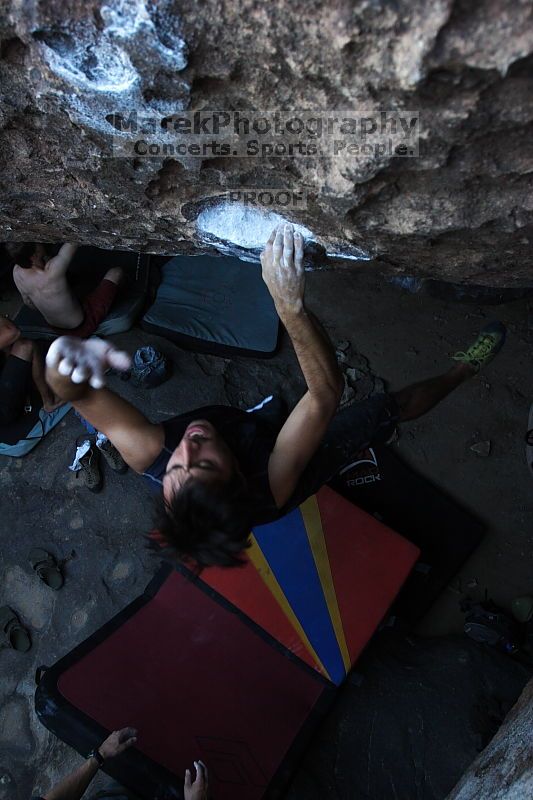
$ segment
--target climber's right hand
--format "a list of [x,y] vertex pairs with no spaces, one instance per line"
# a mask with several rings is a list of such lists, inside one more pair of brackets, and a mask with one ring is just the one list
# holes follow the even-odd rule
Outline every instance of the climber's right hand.
[[[46,358],[46,379],[51,388],[61,397],[66,398],[57,383],[65,384],[64,378],[68,378],[72,384],[81,384],[88,383],[93,389],[101,389],[105,383],[105,372],[110,368],[125,372],[131,365],[131,357],[125,352],[117,349],[112,344],[97,337],[93,337],[86,340],[68,336],[62,336],[55,340],[49,348]],[[58,379],[61,375],[63,380]]]

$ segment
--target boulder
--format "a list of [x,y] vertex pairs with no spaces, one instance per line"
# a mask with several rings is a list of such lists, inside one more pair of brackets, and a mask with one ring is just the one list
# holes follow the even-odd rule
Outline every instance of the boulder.
[[530,247],[533,242],[533,7],[529,0],[487,0],[482,4],[459,0],[340,0],[334,4],[311,0],[210,0],[192,4],[177,0],[71,0],[4,0],[0,20],[0,241],[73,241],[100,246],[167,254],[207,251],[232,252],[254,260],[268,230],[281,219],[297,223],[312,247],[308,266],[342,265],[353,269],[365,261],[384,273],[414,275],[465,284],[517,288],[533,284]]

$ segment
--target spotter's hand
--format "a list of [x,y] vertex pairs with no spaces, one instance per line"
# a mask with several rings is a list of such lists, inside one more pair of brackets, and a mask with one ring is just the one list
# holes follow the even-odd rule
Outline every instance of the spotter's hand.
[[123,752],[137,742],[137,730],[131,727],[127,727],[122,729],[112,732],[100,746],[98,749],[103,758],[107,760],[116,756]]
[[48,368],[57,370],[60,375],[67,377],[75,384],[87,382],[95,389],[103,388],[105,381],[104,375],[107,369],[111,368],[121,371],[127,370],[131,363],[131,357],[125,352],[117,349],[109,343],[96,337],[84,340],[75,337],[63,336],[55,340],[49,348],[46,358],[46,364]]
[[269,238],[261,255],[262,275],[280,315],[283,311],[298,312],[303,308],[305,277],[303,266],[303,254],[304,246],[303,239],[300,233],[293,233],[293,225],[286,224],[275,229]]
[[190,770],[187,769],[185,773],[184,790],[184,800],[207,800],[208,794],[208,775],[206,766],[204,765],[202,761],[194,762],[194,764],[196,773],[194,782],[191,782],[191,775]]

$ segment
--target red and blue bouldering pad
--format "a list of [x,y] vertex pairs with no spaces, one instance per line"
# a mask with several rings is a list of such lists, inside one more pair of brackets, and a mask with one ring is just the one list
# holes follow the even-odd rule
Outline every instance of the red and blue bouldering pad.
[[219,800],[251,800],[278,797],[318,720],[325,713],[335,691],[385,615],[417,557],[417,548],[325,486],[317,495],[276,523],[255,528],[246,566],[235,569],[205,569],[198,578],[186,569],[163,568],[143,595],[45,673],[35,694],[38,717],[53,732],[84,755],[112,730],[131,724],[139,730],[137,745],[106,765],[108,773],[143,798],[180,798],[184,769],[199,757],[208,764],[213,796]]
[[233,571],[216,568],[203,570],[201,579],[229,600],[286,647],[338,685],[342,682],[382,620],[419,556],[417,547],[326,486],[279,521],[254,528],[247,564],[237,577]]
[[137,746],[105,764],[105,771],[140,797],[181,798],[184,772],[198,757],[208,764],[212,794],[218,800],[252,800],[274,796],[290,775],[292,761],[299,755],[315,725],[328,706],[334,687],[219,599],[199,589],[191,575],[165,567],[142,597],[42,675],[36,695],[36,711],[43,725],[85,755],[111,731],[130,724],[138,729]]
[[470,511],[430,482],[428,478],[403,461],[396,448],[376,444],[355,455],[353,462],[340,472],[331,484],[332,488],[353,504],[373,515],[377,514],[383,523],[396,531],[417,546],[420,552],[416,570],[412,571],[394,604],[393,613],[409,627],[417,623],[453,578],[486,534],[486,525]]

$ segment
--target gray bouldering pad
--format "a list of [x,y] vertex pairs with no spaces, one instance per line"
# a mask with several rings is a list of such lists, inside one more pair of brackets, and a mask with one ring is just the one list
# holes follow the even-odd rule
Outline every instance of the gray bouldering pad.
[[142,319],[141,328],[164,337],[185,348],[227,357],[238,355],[266,358],[273,356],[277,348],[279,328],[279,321],[272,299],[262,279],[260,266],[231,257],[189,256],[177,256],[161,267],[162,278],[155,301]]

